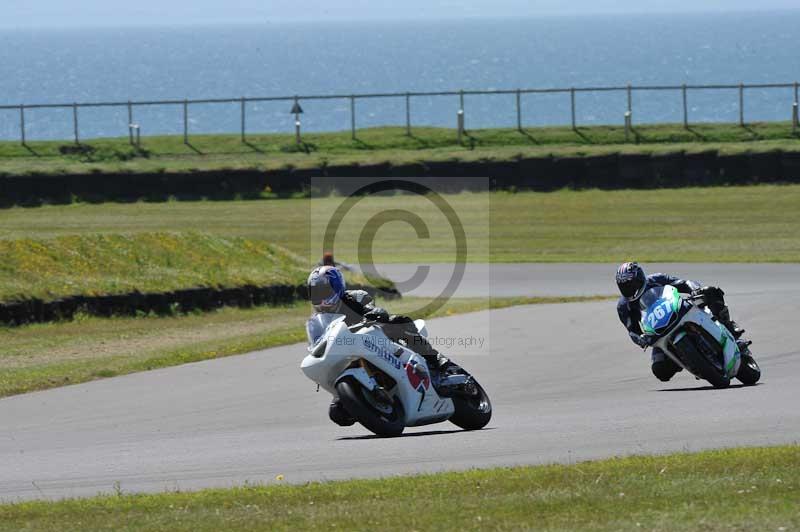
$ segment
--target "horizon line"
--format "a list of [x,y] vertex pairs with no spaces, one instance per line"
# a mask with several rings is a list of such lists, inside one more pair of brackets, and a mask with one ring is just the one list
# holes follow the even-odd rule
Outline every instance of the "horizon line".
[[356,17],[332,16],[316,18],[295,18],[289,17],[269,18],[256,22],[243,18],[238,18],[215,22],[211,20],[201,20],[182,22],[143,21],[126,23],[110,22],[94,22],[60,25],[47,23],[41,24],[0,24],[0,30],[6,31],[45,30],[102,30],[146,28],[186,28],[197,27],[208,28],[231,27],[259,27],[267,25],[304,25],[362,23],[435,23],[465,21],[506,21],[535,20],[559,18],[564,19],[577,19],[597,17],[603,18],[614,17],[641,17],[651,15],[656,16],[709,15],[763,14],[786,13],[800,13],[800,7],[781,7],[767,10],[749,7],[732,9],[687,9],[675,11],[661,10],[639,11],[616,11],[571,13],[547,12],[518,15],[508,14],[487,16],[483,15],[440,16],[423,17],[419,16],[395,17]]

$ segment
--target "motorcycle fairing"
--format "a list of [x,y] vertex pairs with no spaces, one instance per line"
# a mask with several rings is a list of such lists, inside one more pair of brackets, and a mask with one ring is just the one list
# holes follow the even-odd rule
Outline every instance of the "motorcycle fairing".
[[640,324],[641,330],[646,334],[660,334],[664,332],[676,321],[681,304],[681,298],[679,293],[676,288],[670,285],[653,288],[647,291],[640,299],[640,307],[642,308]]
[[[404,407],[406,426],[420,425],[448,419],[456,411],[452,399],[440,397],[432,385],[425,359],[413,351],[389,339],[380,328],[374,326],[362,329],[355,333],[350,332],[342,319],[330,322],[322,338],[311,348],[312,352],[302,362],[301,369],[307,376],[336,397],[336,384],[344,375],[351,375],[369,390],[377,384],[364,368],[349,368],[353,363],[363,358],[392,378],[397,384],[389,393],[400,400]],[[427,378],[422,377],[419,372],[426,374]]]
[[726,374],[731,378],[735,377],[738,372],[741,361],[741,354],[737,342],[728,329],[713,317],[709,311],[695,306],[690,309],[682,318],[674,329],[676,331],[661,338],[655,343],[653,347],[660,347],[670,358],[683,367],[687,369],[677,356],[671,350],[669,345],[678,343],[687,333],[681,326],[690,321],[700,326],[718,341],[722,349],[723,355],[723,362]]
[[654,287],[643,294],[640,300],[641,314],[640,326],[644,334],[662,336],[653,346],[662,349],[667,355],[684,369],[688,369],[679,358],[670,350],[670,344],[675,345],[687,334],[682,326],[689,321],[702,327],[720,344],[723,354],[723,362],[726,374],[732,378],[737,374],[741,359],[741,355],[736,340],[728,329],[713,317],[709,309],[686,305],[687,311],[681,316],[683,300],[676,288],[670,285],[666,285],[662,287]]

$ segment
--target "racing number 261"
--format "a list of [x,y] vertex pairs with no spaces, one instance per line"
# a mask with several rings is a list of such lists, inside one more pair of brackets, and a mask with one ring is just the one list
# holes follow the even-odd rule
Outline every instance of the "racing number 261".
[[667,314],[667,311],[670,310],[671,306],[670,302],[664,301],[655,307],[648,317],[648,322],[650,326],[655,328],[656,324],[662,320]]

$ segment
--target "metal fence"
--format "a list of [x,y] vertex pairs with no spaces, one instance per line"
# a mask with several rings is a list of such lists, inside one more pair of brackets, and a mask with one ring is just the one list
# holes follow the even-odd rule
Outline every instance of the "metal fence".
[[787,97],[787,119],[791,119],[793,132],[798,130],[798,82],[762,84],[671,85],[550,88],[537,88],[502,90],[470,90],[423,92],[343,94],[212,99],[76,103],[62,104],[36,104],[2,105],[0,110],[11,111],[17,110],[19,114],[19,140],[25,146],[27,142],[26,129],[26,111],[36,109],[62,109],[71,110],[74,143],[80,144],[80,110],[90,108],[127,108],[127,131],[131,145],[140,143],[142,125],[136,122],[136,109],[157,106],[176,106],[182,108],[183,128],[183,141],[188,144],[190,136],[190,106],[209,104],[234,104],[237,108],[242,143],[247,141],[247,126],[248,104],[263,102],[287,102],[287,113],[295,114],[294,129],[296,141],[301,142],[301,115],[303,102],[318,100],[339,100],[349,103],[351,137],[357,139],[357,104],[359,100],[378,99],[399,99],[405,102],[405,128],[408,135],[412,135],[412,123],[411,112],[413,99],[427,97],[458,97],[458,107],[454,121],[460,139],[466,124],[465,96],[507,95],[513,96],[516,116],[516,129],[524,130],[522,96],[540,94],[562,94],[569,99],[571,121],[569,125],[574,129],[578,128],[576,96],[583,93],[624,93],[627,97],[627,107],[620,110],[621,123],[625,125],[627,135],[634,123],[633,94],[660,91],[667,91],[681,94],[683,127],[690,128],[689,104],[692,92],[703,91],[738,91],[739,126],[746,126],[746,95],[748,90],[790,89],[793,96],[790,106]]

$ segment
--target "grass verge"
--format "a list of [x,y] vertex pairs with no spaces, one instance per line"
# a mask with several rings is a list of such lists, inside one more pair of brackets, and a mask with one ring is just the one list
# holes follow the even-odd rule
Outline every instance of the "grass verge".
[[280,486],[252,486],[232,489],[150,495],[119,495],[57,502],[31,502],[0,506],[0,530],[97,530],[101,529],[166,531],[189,530],[305,530],[318,529],[355,530],[646,530],[665,531],[688,530],[796,530],[800,525],[800,446],[744,448],[662,456],[618,458],[576,464],[492,469],[381,479]]
[[788,122],[750,123],[743,127],[733,124],[696,124],[687,129],[680,124],[636,126],[631,141],[626,141],[624,128],[618,126],[556,127],[469,130],[463,142],[459,145],[455,129],[427,127],[414,128],[411,136],[406,135],[405,128],[385,127],[360,130],[355,140],[346,132],[305,134],[302,146],[296,146],[293,134],[250,135],[244,144],[238,135],[193,135],[185,145],[182,136],[145,137],[141,149],[130,146],[127,137],[85,141],[79,148],[67,141],[30,142],[24,147],[17,142],[0,142],[0,175],[52,175],[93,172],[108,173],[165,173],[204,170],[247,169],[314,168],[329,164],[407,163],[425,161],[490,159],[507,160],[523,156],[574,156],[618,153],[658,153],[677,150],[698,151],[713,149],[728,153],[800,149],[797,136]]
[[[0,302],[38,298],[45,301],[76,295],[89,296],[133,293],[160,293],[189,288],[232,288],[244,286],[301,286],[306,283],[310,262],[281,247],[264,242],[195,232],[183,233],[165,233],[109,234],[90,234],[63,236],[50,239],[28,239],[0,240]],[[384,279],[368,279],[359,273],[350,273],[351,283],[364,285],[368,283],[377,288],[390,288],[393,283]]]
[[[800,185],[763,185],[657,190],[522,192],[463,193],[443,196],[459,216],[466,232],[470,262],[618,262],[631,257],[641,261],[692,262],[800,262]],[[343,199],[332,197],[312,199],[304,198],[263,201],[184,202],[47,206],[32,209],[18,207],[0,210],[0,239],[43,238],[73,235],[183,231],[188,228],[227,238],[237,237],[279,245],[308,260],[317,260],[319,256],[309,257],[309,235],[324,226],[325,218]],[[402,197],[402,207],[421,216],[430,231],[430,239],[419,238],[412,227],[404,223],[387,223],[378,229],[374,250],[374,262],[452,262],[455,256],[453,233],[448,220],[424,197]],[[398,208],[397,197],[367,197],[345,218],[336,239],[336,256],[342,261],[356,261],[360,234],[374,214]]]
[[285,249],[260,241],[196,233],[138,233],[133,235],[119,234],[88,234],[64,236],[51,239],[28,239],[0,240],[0,302],[34,297],[49,301],[63,296],[123,294],[135,291],[154,293],[194,287],[222,288],[249,285],[261,286],[276,285],[298,286],[305,282],[308,271],[306,262]]
[[[82,317],[73,321],[0,328],[0,397],[108,377],[238,354],[271,347],[305,341],[304,322],[311,312],[307,302],[284,307],[262,307],[249,309],[227,308],[215,312],[171,317],[109,318]],[[519,297],[494,299],[482,298],[452,299],[429,318],[524,304],[569,302],[591,300],[600,298],[536,298]],[[429,299],[405,298],[387,303],[394,313],[404,313],[421,307]],[[298,352],[298,364],[302,354]]]

